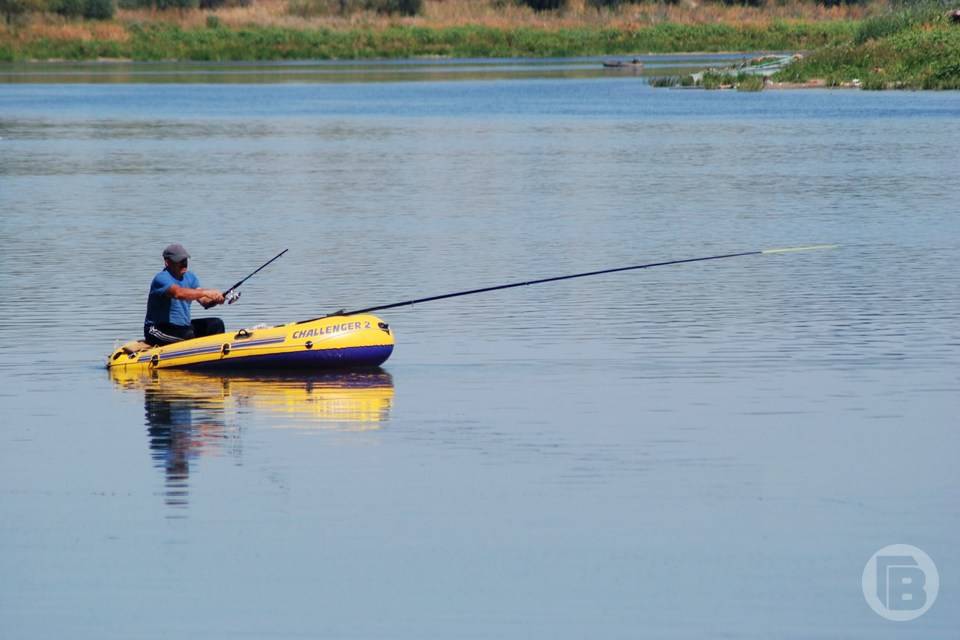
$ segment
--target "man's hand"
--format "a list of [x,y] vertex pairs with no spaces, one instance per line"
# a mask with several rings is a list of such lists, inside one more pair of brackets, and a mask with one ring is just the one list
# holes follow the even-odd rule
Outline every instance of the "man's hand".
[[202,297],[197,300],[205,309],[208,309],[223,303],[225,299],[222,292],[212,289],[204,289]]

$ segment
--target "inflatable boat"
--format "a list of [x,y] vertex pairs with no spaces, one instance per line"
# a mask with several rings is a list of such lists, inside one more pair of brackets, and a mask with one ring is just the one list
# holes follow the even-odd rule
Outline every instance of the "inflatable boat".
[[196,370],[286,369],[307,370],[352,369],[379,366],[389,358],[394,346],[394,336],[389,326],[378,317],[368,314],[336,315],[271,327],[261,326],[191,339],[160,347],[155,347],[140,341],[132,341],[116,348],[107,358],[107,369],[143,370],[177,368]]

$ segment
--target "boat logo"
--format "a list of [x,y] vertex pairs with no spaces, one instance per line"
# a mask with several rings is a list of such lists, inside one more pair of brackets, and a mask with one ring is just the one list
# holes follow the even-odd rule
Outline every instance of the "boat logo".
[[369,329],[372,324],[368,321],[361,322],[357,321],[331,325],[323,327],[300,330],[296,331],[292,334],[291,339],[301,339],[336,333],[343,333],[362,329]]

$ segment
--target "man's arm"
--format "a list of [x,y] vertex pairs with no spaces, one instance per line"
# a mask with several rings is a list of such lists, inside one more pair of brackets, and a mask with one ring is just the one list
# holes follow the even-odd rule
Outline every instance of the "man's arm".
[[224,297],[222,293],[214,289],[192,288],[183,287],[173,284],[167,289],[167,295],[178,300],[197,301],[206,308],[208,308],[224,302]]

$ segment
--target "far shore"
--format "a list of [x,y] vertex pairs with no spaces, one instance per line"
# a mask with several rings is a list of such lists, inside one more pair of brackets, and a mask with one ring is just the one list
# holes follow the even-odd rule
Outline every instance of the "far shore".
[[[748,79],[731,83],[745,90],[833,87],[873,89],[960,89],[960,14],[954,16],[935,4],[893,9],[884,3],[827,7],[796,0],[756,8],[718,4],[620,5],[617,9],[598,11],[581,0],[572,0],[564,11],[540,12],[502,0],[426,0],[423,15],[404,17],[364,13],[347,16],[295,16],[297,4],[291,0],[254,0],[250,6],[219,9],[171,11],[123,10],[110,20],[73,20],[42,13],[0,27],[0,63],[35,63],[230,62],[444,58],[490,58],[616,56],[681,53],[737,53],[767,51],[804,51],[810,54],[778,71],[766,83]],[[715,77],[712,88],[722,88],[731,82]]]

